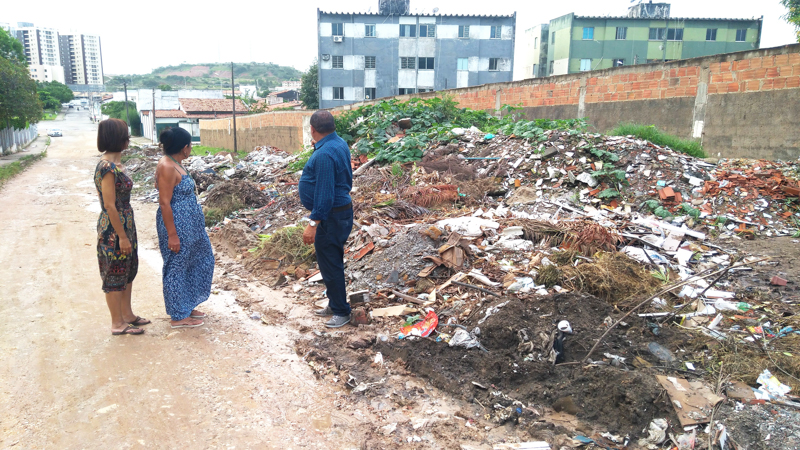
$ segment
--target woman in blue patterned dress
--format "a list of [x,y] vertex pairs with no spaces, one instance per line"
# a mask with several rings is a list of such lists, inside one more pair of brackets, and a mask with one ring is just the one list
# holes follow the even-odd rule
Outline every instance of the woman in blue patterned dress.
[[158,137],[165,156],[159,161],[156,171],[156,186],[159,191],[159,208],[156,216],[160,250],[163,258],[163,293],[167,312],[171,317],[171,328],[184,328],[201,326],[206,315],[194,308],[209,298],[215,263],[211,245],[205,229],[205,217],[195,195],[195,182],[180,162],[191,154],[191,135],[183,128],[167,128]]
[[129,138],[127,123],[118,119],[110,119],[100,122],[98,128],[97,147],[100,152],[104,152],[96,167],[94,179],[101,206],[101,212],[97,225],[98,239],[97,252],[103,289],[112,320],[111,335],[137,335],[145,333],[139,326],[148,324],[151,322],[134,314],[131,305],[132,283],[138,271],[138,243],[133,210],[130,204],[130,198],[133,182],[123,171],[121,164],[122,152],[128,148]]

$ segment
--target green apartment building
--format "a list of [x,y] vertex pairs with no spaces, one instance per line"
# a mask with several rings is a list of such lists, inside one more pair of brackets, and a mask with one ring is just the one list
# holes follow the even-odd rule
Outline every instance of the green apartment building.
[[666,61],[756,49],[759,49],[763,18],[740,19],[712,18],[669,18],[670,5],[665,3],[641,3],[630,8],[628,16],[617,17],[578,16],[573,13],[551,20],[548,25],[547,69],[526,76],[556,75],[608,68],[618,66]]

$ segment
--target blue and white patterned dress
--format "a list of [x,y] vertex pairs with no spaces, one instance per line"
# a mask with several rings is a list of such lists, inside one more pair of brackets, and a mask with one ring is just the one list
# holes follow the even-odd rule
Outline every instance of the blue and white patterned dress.
[[168,247],[168,234],[162,216],[161,208],[158,209],[156,218],[160,250],[163,258],[163,293],[167,312],[175,322],[187,318],[193,309],[209,298],[215,262],[211,244],[205,229],[205,220],[202,210],[195,197],[195,183],[189,175],[182,175],[181,182],[174,188],[171,203],[175,226],[180,240],[180,252],[174,253]]

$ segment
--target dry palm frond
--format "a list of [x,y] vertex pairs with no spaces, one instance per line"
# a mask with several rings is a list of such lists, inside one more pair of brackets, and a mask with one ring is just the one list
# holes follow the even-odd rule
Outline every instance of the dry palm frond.
[[402,197],[406,198],[412,203],[426,208],[444,203],[450,203],[455,202],[458,198],[458,187],[454,185],[442,184],[422,187],[410,187],[404,191]]
[[409,219],[428,214],[431,212],[428,209],[402,200],[397,200],[392,205],[380,208],[377,210],[377,214],[389,217],[392,219]]
[[586,220],[581,221],[564,223],[564,227],[571,233],[564,242],[567,247],[574,249],[588,256],[600,251],[605,251],[609,252],[616,251],[617,244],[621,242],[621,237],[615,233],[610,232],[608,229],[599,224]]
[[622,253],[614,252],[599,252],[593,256],[594,262],[580,264],[575,267],[568,265],[560,267],[564,286],[574,290],[586,292],[615,305],[624,310],[632,306],[629,299],[648,295],[660,285],[659,281],[637,261],[633,260]]
[[521,220],[521,225],[523,228],[523,238],[538,243],[543,243],[547,246],[559,246],[568,237],[568,233],[558,225],[546,221],[528,220]]

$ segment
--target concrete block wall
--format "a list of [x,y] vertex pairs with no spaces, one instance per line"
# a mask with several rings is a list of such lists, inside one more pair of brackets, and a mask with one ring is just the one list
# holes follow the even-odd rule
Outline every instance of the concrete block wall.
[[[413,97],[428,98],[450,95],[461,107],[495,111],[506,105],[520,106],[527,119],[541,118],[562,119],[586,117],[594,131],[605,132],[624,122],[654,125],[666,132],[685,138],[700,139],[709,156],[734,158],[777,159],[789,160],[800,157],[800,131],[795,118],[800,110],[800,44],[781,47],[703,57],[672,62],[620,67],[581,73],[492,84],[405,96],[393,97],[403,101]],[[266,119],[260,119],[267,127],[296,126],[300,119],[282,118],[295,125],[272,124]],[[333,112],[350,110],[382,99],[334,108]],[[262,114],[284,114],[301,117],[312,113],[292,111]],[[243,121],[238,128],[249,134]],[[301,141],[297,138],[287,144],[296,145]],[[286,151],[295,151],[301,147],[287,147]],[[201,140],[205,121],[201,121]]]
[[[291,153],[302,150],[304,146],[310,145],[311,141],[309,123],[313,111],[279,111],[252,115],[237,116],[237,149],[250,152],[257,146],[269,145]],[[200,120],[201,143],[205,146],[225,148],[233,151],[233,118],[224,119]]]

